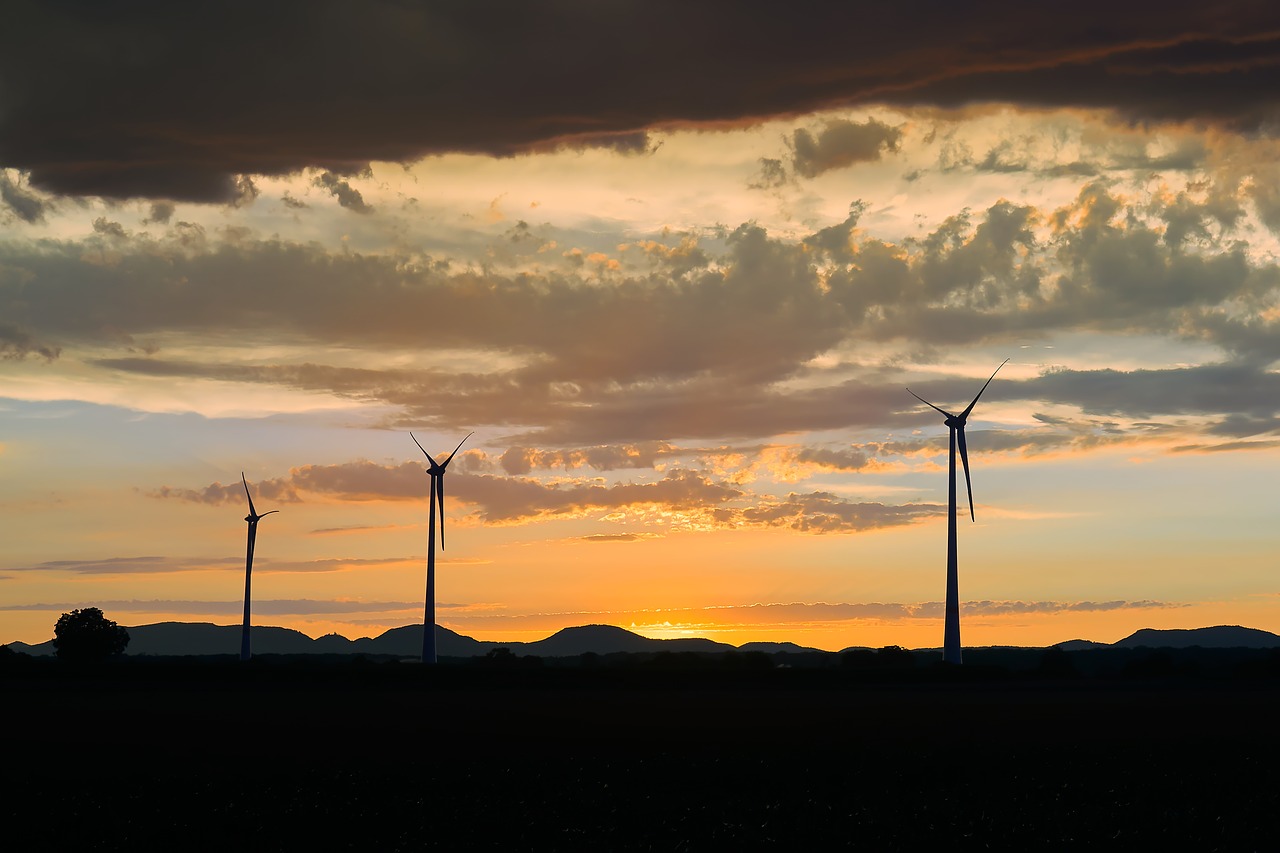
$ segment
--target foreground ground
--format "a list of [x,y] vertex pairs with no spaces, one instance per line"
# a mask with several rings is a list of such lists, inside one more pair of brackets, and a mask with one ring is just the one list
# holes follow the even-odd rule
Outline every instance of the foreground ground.
[[836,671],[534,671],[375,665],[275,666],[256,663],[247,666],[171,664],[70,672],[51,667],[3,674],[3,727],[7,744],[0,817],[12,833],[45,839],[30,849],[418,849],[436,843],[444,849],[710,850],[731,847],[912,849],[931,842],[962,849],[1059,849],[1088,843],[1121,850],[1154,843],[1181,849],[1271,849],[1280,825],[1280,685],[1274,678],[1105,680],[968,677],[865,678]]

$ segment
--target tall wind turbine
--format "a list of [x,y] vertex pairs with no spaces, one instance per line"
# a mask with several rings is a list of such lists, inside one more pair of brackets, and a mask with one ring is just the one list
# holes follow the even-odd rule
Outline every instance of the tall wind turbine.
[[948,540],[948,559],[944,625],[944,662],[962,664],[959,613],[956,512],[956,466],[957,444],[964,471],[972,522],[976,519],[974,512],[967,449],[964,430],[968,417],[981,396],[996,374],[1010,359],[1006,359],[995,371],[966,408],[959,415],[947,412],[907,389],[914,397],[945,416],[945,423],[950,430]]
[[248,524],[248,530],[243,618],[242,627],[242,638],[240,658],[243,662],[251,657],[250,627],[251,574],[258,522],[266,515],[279,511],[273,510],[258,516],[255,510],[243,472],[242,480],[248,501],[249,513],[244,519]]
[[437,463],[410,432],[411,437],[429,461],[430,467],[425,471],[431,476],[428,539],[428,546],[422,662],[433,664],[437,662],[435,634],[435,519],[438,502],[439,509],[441,550],[444,551],[444,475],[450,462],[462,445],[473,433],[468,434],[448,457]]

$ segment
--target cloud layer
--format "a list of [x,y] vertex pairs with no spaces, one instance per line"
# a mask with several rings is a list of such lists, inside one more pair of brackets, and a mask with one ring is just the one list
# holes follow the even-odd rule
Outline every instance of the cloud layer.
[[563,0],[549,7],[484,0],[462,4],[381,0],[354,6],[340,2],[224,3],[202,9],[199,27],[191,27],[190,9],[140,0],[112,4],[111,10],[19,0],[5,9],[6,26],[25,35],[5,46],[0,69],[0,165],[29,172],[32,185],[59,194],[232,202],[243,194],[240,175],[281,175],[312,166],[326,170],[326,185],[343,204],[359,211],[365,202],[342,179],[374,160],[402,162],[449,150],[506,155],[562,144],[646,151],[645,130],[661,126],[737,123],[857,102],[954,107],[1002,101],[1036,107],[1112,108],[1133,120],[1198,119],[1257,129],[1275,118],[1280,13],[1271,3],[1073,3],[1070,13],[1010,0],[951,6],[909,2],[874,8],[817,2],[708,2]]

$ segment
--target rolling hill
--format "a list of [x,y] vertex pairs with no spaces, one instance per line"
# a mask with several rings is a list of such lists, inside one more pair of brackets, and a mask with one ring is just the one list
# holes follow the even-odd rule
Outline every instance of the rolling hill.
[[[702,638],[650,639],[616,626],[588,625],[562,629],[549,637],[530,643],[480,641],[436,625],[437,652],[444,657],[477,657],[502,646],[520,656],[569,657],[590,653],[599,654],[673,652],[721,653],[735,651],[750,651],[799,653],[820,651],[791,643],[751,642],[739,647]],[[411,625],[388,630],[377,637],[352,640],[334,633],[314,639],[294,629],[265,626],[252,627],[252,646],[254,654],[360,654],[418,658],[422,647],[422,625]],[[127,655],[176,656],[239,655],[240,625],[165,622],[131,627]],[[1066,651],[1117,648],[1280,648],[1280,635],[1257,629],[1234,626],[1219,626],[1194,629],[1142,629],[1112,645],[1079,639],[1057,644]],[[54,654],[52,639],[41,644],[9,643],[10,650],[38,656]]]

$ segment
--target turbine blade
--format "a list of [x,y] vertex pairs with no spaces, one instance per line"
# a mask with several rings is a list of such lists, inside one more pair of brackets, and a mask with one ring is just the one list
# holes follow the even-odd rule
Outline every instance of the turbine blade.
[[952,414],[936,406],[913,392],[909,388],[905,389],[914,397],[950,419],[953,416]]
[[440,534],[441,550],[445,550],[445,520],[444,495],[443,474],[436,477],[436,487],[438,499],[440,522]]
[[246,481],[243,471],[242,473],[242,480],[248,501],[251,516],[257,517],[256,511],[247,485],[247,479]]
[[420,449],[424,454],[429,461],[432,467],[436,467],[436,463],[434,459],[425,450],[415,437],[411,431],[410,433],[411,437],[415,443]]
[[974,510],[969,466],[964,428],[958,426],[957,433],[958,447],[964,471],[968,495],[968,499],[971,512],[971,521],[976,521]]
[[274,513],[278,513],[280,511],[278,510],[273,510],[265,513],[261,516],[258,517],[260,518],[264,518],[266,514],[267,515]]
[[463,443],[475,433],[473,432],[467,435],[459,444],[455,449],[441,464],[442,468],[446,467],[456,453],[461,447]]
[[996,369],[991,376],[983,386],[968,407],[959,416],[959,420],[965,420],[971,412],[978,401],[982,394],[998,372],[1010,359],[1006,358]]

